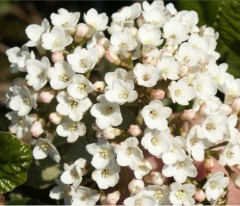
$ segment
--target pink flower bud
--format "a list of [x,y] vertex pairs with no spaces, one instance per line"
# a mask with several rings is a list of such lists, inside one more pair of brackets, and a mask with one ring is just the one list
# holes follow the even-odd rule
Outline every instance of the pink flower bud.
[[116,205],[116,204],[120,198],[120,192],[119,191],[115,191],[113,192],[108,194],[106,198],[106,204],[109,205],[113,205],[111,206],[115,205]]
[[142,132],[142,131],[139,125],[130,125],[129,129],[128,130],[129,133],[134,137],[139,136]]
[[121,133],[119,129],[114,128],[110,127],[106,128],[103,130],[103,137],[106,139],[114,139],[116,135],[117,136],[121,134],[119,133]]
[[140,191],[144,188],[144,184],[143,180],[139,179],[134,179],[128,184],[128,188],[131,193],[136,193]]
[[104,56],[105,52],[105,50],[103,46],[99,44],[97,44],[93,47],[97,50],[98,54],[98,61],[100,61],[100,59]]
[[93,87],[94,91],[99,92],[103,92],[103,91],[105,87],[105,82],[103,81],[96,81],[93,85]]
[[50,103],[54,97],[55,95],[55,94],[54,90],[49,90],[51,91],[42,91],[39,95],[38,100],[41,102],[46,103]]
[[55,112],[51,112],[53,113],[50,113],[49,118],[50,122],[51,122],[56,125],[58,125],[61,121],[62,117],[59,113]]
[[153,172],[151,172],[147,175],[144,177],[144,181],[150,184],[161,185],[163,184],[164,180],[164,176],[159,172],[151,171]]
[[212,171],[212,170],[215,166],[214,160],[210,158],[209,159],[205,159],[204,167],[205,167],[207,171],[210,171],[208,172]]
[[240,189],[240,176],[234,172],[232,173],[231,173],[230,177],[231,177],[233,181],[236,186],[236,187]]
[[42,119],[39,120],[34,122],[31,128],[30,127],[30,131],[32,135],[32,136],[37,137],[38,137],[44,132],[43,128],[45,124],[45,121]]
[[198,112],[201,116],[208,116],[210,114],[210,110],[206,104],[204,103],[202,103]]
[[157,100],[162,100],[164,98],[165,94],[166,93],[162,90],[160,89],[155,89],[151,91],[150,95],[152,99]]
[[206,196],[203,190],[199,189],[197,189],[193,197],[194,197],[195,200],[199,202],[203,202],[205,200]]
[[115,53],[110,51],[106,51],[105,54],[105,58],[111,63],[118,65],[122,62],[121,61],[117,54],[115,54]]
[[190,128],[190,123],[187,121],[183,122],[183,123],[180,129],[181,132],[181,136],[186,137],[188,135]]
[[80,42],[87,34],[89,30],[89,28],[86,24],[82,23],[79,23],[76,27],[76,33],[75,31],[74,41],[76,42]]
[[182,119],[184,120],[188,120],[188,121],[192,120],[195,116],[195,111],[192,109],[187,109],[189,110],[184,110],[181,116]]
[[235,97],[231,105],[232,108],[234,113],[237,114],[240,112],[240,97],[236,97],[236,99]]
[[232,107],[227,104],[222,104],[221,106],[220,104],[219,110],[220,110],[222,114],[228,115],[232,114],[233,110]]
[[98,44],[102,45],[105,49],[108,48],[109,44],[110,46],[110,42],[106,37],[102,37],[104,38],[100,38],[98,41]]
[[59,51],[55,51],[57,52],[52,52],[51,57],[52,62],[54,63],[59,61],[63,61],[64,59],[64,57],[63,52]]

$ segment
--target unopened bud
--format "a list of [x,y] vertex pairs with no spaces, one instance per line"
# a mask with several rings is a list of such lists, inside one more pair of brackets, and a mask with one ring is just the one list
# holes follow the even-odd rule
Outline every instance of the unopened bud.
[[119,136],[121,132],[120,131],[120,130],[115,128],[109,127],[108,127],[104,129],[103,132],[103,137],[106,139],[113,139],[116,137],[114,136]]
[[208,159],[206,159],[204,164],[204,168],[205,167],[207,171],[212,171],[212,170],[215,166],[214,160],[210,158]]
[[193,109],[187,109],[189,110],[184,110],[181,116],[182,119],[184,120],[188,120],[188,121],[192,120],[195,116],[196,113],[195,112]]
[[58,125],[61,121],[62,117],[59,113],[55,112],[51,112],[53,113],[50,113],[49,118],[50,122],[51,122],[56,125]]
[[64,59],[64,57],[63,52],[59,51],[55,51],[57,52],[53,52],[51,55],[51,59],[53,63],[55,63],[59,61],[63,61]]
[[35,121],[31,127],[30,131],[32,135],[32,136],[37,137],[38,137],[44,132],[43,128],[45,124],[45,121],[42,119],[37,120],[39,121]]
[[105,88],[105,82],[103,81],[96,81],[93,85],[93,90],[97,92],[103,92],[103,91]]
[[144,181],[150,184],[161,185],[163,184],[164,180],[164,176],[159,172],[151,171],[153,172],[151,172],[147,175],[144,177]]
[[111,63],[118,65],[122,62],[121,61],[117,54],[115,54],[115,53],[110,51],[106,51],[105,54],[105,58]]
[[144,188],[144,184],[143,180],[139,179],[134,179],[128,184],[128,188],[131,193],[136,193],[140,191]]
[[205,200],[206,196],[203,190],[199,189],[197,189],[193,197],[194,197],[195,200],[199,202],[203,202]]
[[46,103],[50,103],[54,97],[55,95],[55,94],[54,90],[49,90],[51,91],[42,91],[39,95],[38,100],[41,102]]
[[240,189],[240,176],[234,172],[232,173],[231,173],[230,177],[231,177],[233,181],[236,186],[236,187]]
[[165,96],[165,92],[163,90],[159,89],[155,89],[151,91],[150,95],[152,99],[157,100],[162,100]]
[[184,121],[186,122],[182,122],[184,123],[182,124],[180,129],[181,135],[181,136],[186,137],[188,135],[190,128],[190,123],[188,121]]
[[228,115],[232,114],[233,110],[232,107],[226,104],[222,104],[221,106],[220,104],[219,110],[220,110],[222,114],[227,115]]
[[139,136],[142,132],[142,131],[139,125],[130,125],[129,129],[128,130],[129,133],[134,137]]
[[80,42],[87,34],[89,30],[89,28],[86,24],[82,23],[79,23],[76,27],[76,29],[74,39],[75,42]]
[[116,204],[120,198],[120,192],[119,191],[115,191],[113,192],[108,194],[106,198],[106,204],[109,205],[113,205],[111,206],[115,205],[116,205]]
[[104,55],[105,53],[105,50],[103,46],[99,44],[96,44],[94,47],[98,53],[98,60],[99,62]]
[[110,44],[110,42],[106,37],[102,37],[104,38],[100,38],[98,41],[98,44],[102,45],[106,50],[109,46]]
[[202,103],[198,112],[201,116],[208,116],[211,112],[209,108],[206,104],[207,103]]
[[233,110],[234,114],[238,114],[240,111],[240,97],[236,97],[236,99],[235,97],[231,105],[231,106]]

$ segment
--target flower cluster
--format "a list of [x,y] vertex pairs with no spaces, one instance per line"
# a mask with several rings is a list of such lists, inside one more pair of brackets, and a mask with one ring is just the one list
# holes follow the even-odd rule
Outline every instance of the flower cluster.
[[[225,197],[230,180],[223,172],[214,172],[207,162],[217,163],[225,167],[235,182],[240,178],[231,170],[240,164],[240,140],[239,123],[240,99],[240,81],[227,72],[227,64],[216,64],[220,54],[215,51],[218,35],[213,28],[205,26],[198,27],[198,14],[194,11],[177,11],[172,3],[164,5],[163,1],[156,1],[152,3],[144,2],[125,7],[113,14],[111,23],[107,27],[109,19],[105,13],[100,14],[93,8],[83,15],[84,23],[79,23],[80,12],[73,13],[62,8],[50,16],[51,21],[44,19],[40,25],[30,25],[25,29],[29,40],[22,48],[15,47],[6,51],[11,64],[10,68],[12,72],[23,72],[26,78],[15,82],[7,94],[7,105],[12,111],[5,116],[11,121],[9,130],[19,138],[33,145],[33,154],[35,159],[42,159],[49,156],[58,163],[61,157],[53,143],[54,138],[65,137],[68,143],[75,143],[80,137],[85,138],[86,133],[95,134],[95,143],[86,144],[86,150],[93,157],[90,163],[82,156],[73,163],[65,163],[62,175],[56,180],[57,186],[51,190],[50,197],[54,199],[64,199],[65,204],[78,205],[95,205],[99,200],[103,204],[114,205],[119,201],[126,205],[158,205],[162,204],[191,205],[199,203],[216,204]],[[103,59],[108,60],[114,69],[107,71],[99,66]],[[91,123],[84,122],[85,114],[92,115]],[[91,177],[90,182],[95,184],[84,183],[84,179],[87,175]],[[103,72],[102,78],[94,76],[94,71]],[[204,168],[198,168],[198,162],[206,162]],[[106,32],[110,33],[110,39],[105,36]],[[186,107],[180,111],[175,109]],[[38,50],[31,50],[34,46]],[[202,169],[206,173],[201,174]]]

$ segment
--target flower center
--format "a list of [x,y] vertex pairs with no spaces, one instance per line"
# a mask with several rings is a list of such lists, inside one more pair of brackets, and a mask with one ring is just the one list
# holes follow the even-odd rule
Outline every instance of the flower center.
[[175,194],[178,200],[179,199],[180,200],[185,199],[186,195],[187,195],[185,191],[183,190],[178,190]]

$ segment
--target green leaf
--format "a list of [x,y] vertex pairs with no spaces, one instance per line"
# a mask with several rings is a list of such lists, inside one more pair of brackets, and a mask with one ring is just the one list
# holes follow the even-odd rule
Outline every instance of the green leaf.
[[216,29],[219,33],[220,37],[229,48],[234,52],[240,56],[240,1],[236,0],[223,0],[219,9],[218,15],[215,22],[215,27]]
[[3,193],[8,192],[12,190],[26,181],[27,174],[27,170],[31,164],[32,158],[32,153],[30,145],[26,144],[25,144],[18,139],[13,135],[9,133],[5,132],[0,132],[0,193]]

